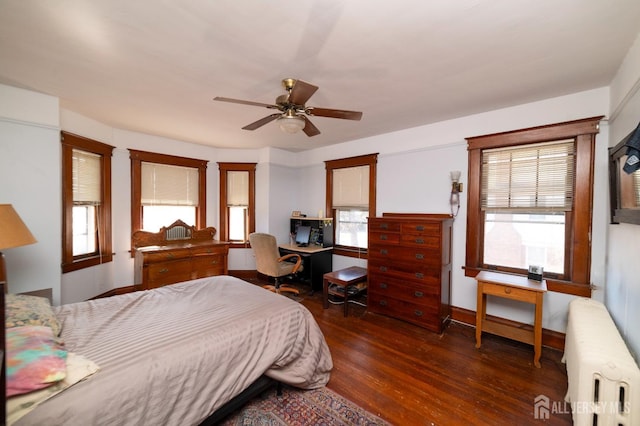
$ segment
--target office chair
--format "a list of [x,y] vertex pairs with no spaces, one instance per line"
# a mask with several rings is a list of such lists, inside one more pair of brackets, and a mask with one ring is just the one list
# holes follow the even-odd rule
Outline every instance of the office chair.
[[[280,284],[280,278],[291,275],[303,270],[302,259],[299,254],[288,254],[284,256],[280,256],[277,244],[276,239],[273,235],[262,233],[253,233],[249,235],[250,244],[255,254],[257,271],[262,274],[273,277],[275,281],[275,285],[266,285],[262,287],[278,293],[283,292],[289,292],[299,294],[297,289]],[[286,261],[292,258],[297,258],[295,263]]]

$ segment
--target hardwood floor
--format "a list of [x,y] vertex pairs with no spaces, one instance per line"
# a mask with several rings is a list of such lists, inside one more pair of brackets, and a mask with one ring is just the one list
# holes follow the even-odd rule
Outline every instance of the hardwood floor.
[[[561,362],[562,352],[544,347],[541,362],[542,368],[533,367],[533,347],[491,335],[484,335],[481,349],[475,349],[475,328],[454,322],[440,335],[401,321],[366,312],[366,308],[350,304],[348,317],[344,318],[342,306],[330,305],[328,309],[323,309],[321,291],[310,296],[308,286],[299,286],[303,304],[312,312],[324,334],[332,354],[334,367],[328,387],[339,394],[395,425],[520,425],[535,424],[571,425],[571,414],[563,399],[567,389],[566,367]],[[548,397],[549,418],[545,421],[534,417],[534,401],[538,396]]]

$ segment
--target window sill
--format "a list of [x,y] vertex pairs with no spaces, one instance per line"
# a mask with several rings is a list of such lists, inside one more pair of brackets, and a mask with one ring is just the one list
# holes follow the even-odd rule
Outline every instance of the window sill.
[[367,249],[364,249],[355,247],[337,246],[333,246],[333,255],[339,255],[349,257],[357,258],[366,259],[368,258],[368,254]]
[[107,255],[90,257],[77,260],[70,263],[62,263],[62,273],[70,272],[86,268],[91,267],[110,262],[114,259],[112,253]]

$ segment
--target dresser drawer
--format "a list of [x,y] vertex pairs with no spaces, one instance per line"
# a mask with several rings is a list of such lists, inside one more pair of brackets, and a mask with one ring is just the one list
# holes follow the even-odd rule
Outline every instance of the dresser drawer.
[[193,247],[190,249],[193,256],[210,255],[221,255],[227,252],[229,246],[213,246],[197,247]]
[[149,284],[149,288],[153,288],[168,284],[184,281],[191,279],[191,261],[189,259],[155,264],[149,264],[147,267],[147,275]]
[[368,223],[368,227],[370,231],[383,231],[387,232],[388,231],[399,232],[401,228],[401,224],[396,221],[377,218],[370,218]]
[[374,292],[368,294],[368,309],[372,312],[390,316],[428,328],[439,333],[440,329],[439,311],[436,306],[421,305],[408,302],[378,294]]
[[369,260],[369,267],[370,273],[377,274],[382,274],[388,277],[393,278],[410,281],[420,285],[440,285],[441,268],[425,264],[408,263],[398,261],[380,262]]
[[378,259],[383,262],[388,259],[409,262],[414,262],[419,264],[438,265],[442,263],[442,255],[440,251],[436,249],[425,247],[404,247],[400,246],[396,247],[389,247],[388,245],[376,244],[370,244],[368,252],[369,259]]
[[400,241],[400,234],[391,232],[372,232],[370,231],[368,235],[369,240],[369,244],[373,244],[377,243],[384,244],[390,244],[397,245]]
[[143,253],[144,262],[145,264],[163,262],[172,261],[176,260],[190,257],[190,251],[187,249],[181,249],[179,250],[163,251],[147,253]]
[[193,258],[192,265],[192,271],[191,278],[194,279],[217,275],[221,275],[225,273],[226,258],[222,255],[200,255]]
[[406,222],[402,223],[401,228],[401,232],[404,234],[429,235],[440,235],[440,225],[437,223],[429,223],[419,222],[415,222]]
[[371,274],[369,278],[368,292],[400,299],[417,304],[437,304],[440,300],[440,293],[441,289],[439,285],[425,285],[419,286],[407,281],[399,280],[375,274]]
[[400,239],[400,244],[408,246],[425,247],[440,250],[440,237],[431,235],[431,236],[426,235],[414,234],[406,234],[402,233]]

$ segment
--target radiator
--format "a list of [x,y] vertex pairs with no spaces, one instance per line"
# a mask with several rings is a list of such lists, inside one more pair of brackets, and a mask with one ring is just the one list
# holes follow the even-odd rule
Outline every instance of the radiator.
[[586,298],[579,298],[570,302],[563,360],[566,364],[568,380],[568,390],[565,400],[570,403],[574,425],[614,425],[635,426],[640,425],[640,370],[626,346],[605,306],[600,302]]

